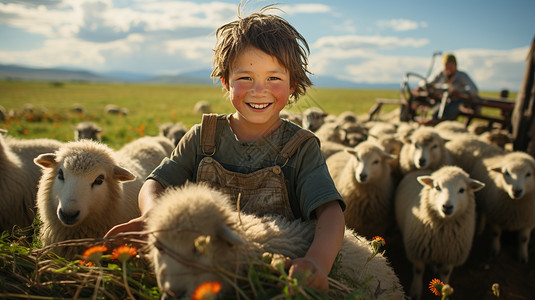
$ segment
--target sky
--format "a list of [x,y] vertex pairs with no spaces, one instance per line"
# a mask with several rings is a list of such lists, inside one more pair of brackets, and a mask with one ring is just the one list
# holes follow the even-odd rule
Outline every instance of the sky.
[[[309,67],[312,80],[320,76],[330,76],[357,83],[379,84],[400,83],[405,72],[414,72],[425,75],[430,67],[432,54],[436,52],[452,52],[457,56],[458,70],[467,71],[481,91],[508,89],[515,92],[520,88],[526,65],[526,58],[535,33],[535,0],[456,0],[444,1],[422,0],[407,1],[391,0],[287,0],[278,2],[279,12],[272,11],[288,20],[305,38],[310,47]],[[88,70],[101,73],[116,71],[157,75],[173,75],[211,68],[216,28],[237,18],[239,0],[204,1],[114,0],[26,0],[10,1],[0,0],[0,64],[14,64],[39,68],[62,67]],[[243,7],[241,15],[246,15],[274,2],[249,0]],[[433,72],[441,71],[440,59],[436,59]]]

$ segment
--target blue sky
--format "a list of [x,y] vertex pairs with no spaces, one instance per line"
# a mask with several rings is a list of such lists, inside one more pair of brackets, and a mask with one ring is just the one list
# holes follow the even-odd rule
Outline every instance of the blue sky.
[[[348,0],[315,1],[311,0],[286,0],[277,5],[285,12],[280,14],[298,29],[307,40],[311,48],[310,67],[315,76],[332,76],[345,80],[370,83],[399,83],[404,72],[412,71],[425,75],[434,51],[451,52],[457,55],[459,69],[467,71],[481,90],[519,89],[525,68],[526,56],[535,34],[535,0],[485,1],[453,0],[448,1]],[[159,75],[176,74],[211,68],[211,54],[215,42],[214,33],[219,26],[236,18],[239,0],[230,1],[88,0],[72,0],[10,1],[0,0],[0,63],[42,67],[67,67],[85,69],[97,72],[121,71]],[[272,2],[248,0],[245,14]],[[440,68],[437,61],[436,72]]]

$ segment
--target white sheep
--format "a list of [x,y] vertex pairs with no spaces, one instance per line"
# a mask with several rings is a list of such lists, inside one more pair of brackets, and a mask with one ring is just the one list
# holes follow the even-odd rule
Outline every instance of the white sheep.
[[164,123],[159,125],[159,135],[167,137],[172,142],[174,146],[178,145],[178,143],[186,133],[188,130],[184,124],[180,122],[176,123],[170,122],[166,123]]
[[[36,212],[35,205],[37,190],[37,185],[42,172],[40,168],[33,163],[33,159],[42,153],[46,153],[57,150],[63,143],[50,139],[35,139],[23,140],[0,136],[0,232],[6,230],[10,231],[15,225],[23,228],[31,225],[33,221]],[[6,132],[4,129],[0,132]]]
[[455,166],[444,166],[430,174],[430,170],[416,170],[405,175],[399,184],[395,194],[395,210],[397,223],[402,235],[407,257],[413,265],[413,277],[409,295],[417,299],[421,299],[423,278],[426,265],[433,265],[438,272],[440,278],[444,283],[448,283],[453,267],[464,264],[468,257],[472,246],[476,223],[476,205],[474,192],[483,188],[484,184],[469,177],[469,175],[460,168]]
[[528,262],[528,247],[531,232],[535,226],[535,159],[525,152],[516,151],[477,160],[471,175],[486,184],[486,188],[477,193],[478,204],[482,207],[483,219],[492,230],[492,253],[498,255],[501,250],[500,238],[503,230],[519,231],[518,259],[523,262]]
[[[82,140],[65,143],[57,152],[39,155],[34,161],[43,169],[43,174],[39,182],[37,201],[38,212],[42,223],[39,236],[43,246],[47,246],[57,242],[74,239],[102,237],[113,226],[131,219],[140,215],[137,202],[137,195],[145,178],[140,175],[142,168],[135,160],[128,157],[119,157],[109,146],[90,140]],[[71,258],[76,254],[81,254],[82,249],[75,247],[69,248],[57,247],[56,252],[60,255]]]
[[447,141],[438,134],[433,128],[424,126],[416,129],[414,131],[410,136],[404,139],[404,144],[401,149],[399,157],[399,165],[401,173],[404,174],[417,169],[426,169],[435,170],[442,166],[451,164],[451,157],[449,152],[445,145]]
[[504,153],[504,150],[481,140],[479,137],[469,137],[463,136],[449,141],[448,141],[445,146],[449,153],[452,164],[457,165],[470,174],[472,173],[475,163],[480,159],[496,155],[500,155]]
[[325,122],[324,118],[328,115],[323,110],[317,107],[308,107],[302,114],[302,126],[303,128],[314,132],[315,131],[321,127]]
[[211,108],[211,103],[207,101],[199,101],[195,103],[193,110],[194,113],[199,114],[207,114],[211,113],[212,109]]
[[[228,197],[202,184],[187,184],[181,188],[169,188],[159,199],[158,204],[147,214],[146,229],[150,233],[148,240],[151,247],[149,257],[153,265],[159,286],[163,293],[176,297],[190,297],[197,286],[205,281],[218,281],[223,285],[221,295],[228,295],[232,290],[232,286],[224,278],[226,274],[246,274],[252,261],[257,260],[266,252],[281,254],[292,259],[304,256],[314,236],[315,226],[313,221],[306,222],[299,220],[290,221],[282,217],[273,215],[262,217],[246,214],[239,214],[231,203]],[[339,255],[340,260],[336,262],[331,274],[334,278],[347,281],[346,284],[363,283],[369,294],[362,297],[384,299],[403,299],[404,295],[398,279],[386,258],[381,254],[366,262],[373,252],[369,241],[347,228]]]
[[101,128],[93,122],[81,122],[71,128],[74,130],[74,140],[77,141],[81,139],[89,139],[97,141],[101,141],[101,138],[102,128]]
[[336,153],[329,157],[326,161],[329,171],[338,190],[346,204],[344,215],[347,226],[355,230],[361,235],[371,238],[376,235],[383,235],[391,224],[393,213],[392,199],[395,185],[391,176],[390,161],[395,158],[384,151],[382,147],[375,142],[365,141],[351,149]]
[[134,161],[138,165],[142,167],[138,171],[140,176],[144,178],[147,176],[159,165],[163,158],[168,157],[174,149],[174,146],[168,138],[161,136],[147,136],[138,138],[122,146],[117,152],[118,156],[127,158]]

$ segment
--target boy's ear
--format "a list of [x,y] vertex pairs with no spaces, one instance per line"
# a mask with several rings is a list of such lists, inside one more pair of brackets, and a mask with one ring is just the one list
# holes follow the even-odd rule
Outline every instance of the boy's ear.
[[223,86],[228,92],[229,90],[229,88],[227,80],[223,77],[220,78],[220,79]]

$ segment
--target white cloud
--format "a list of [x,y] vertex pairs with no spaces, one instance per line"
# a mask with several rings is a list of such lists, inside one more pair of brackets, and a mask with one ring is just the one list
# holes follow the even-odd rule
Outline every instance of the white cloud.
[[393,36],[370,36],[348,35],[343,36],[330,36],[322,37],[312,44],[312,47],[319,48],[340,48],[344,49],[349,48],[383,49],[390,49],[402,47],[410,47],[417,48],[428,44],[430,40],[423,38],[419,39],[411,38],[401,38]]
[[330,6],[322,4],[299,4],[295,5],[281,5],[276,7],[278,7],[284,12],[289,15],[302,14],[323,13],[330,12],[331,10]]
[[167,41],[165,42],[166,52],[171,55],[175,55],[184,57],[189,60],[203,62],[210,62],[212,59],[212,50],[214,46],[215,42],[215,38],[211,37],[197,37],[199,38],[180,39]]
[[423,28],[427,27],[427,23],[425,22],[420,22],[404,19],[393,19],[391,20],[382,20],[378,21],[378,26],[382,28],[390,28],[394,30],[395,31],[405,31],[414,30],[419,28]]

